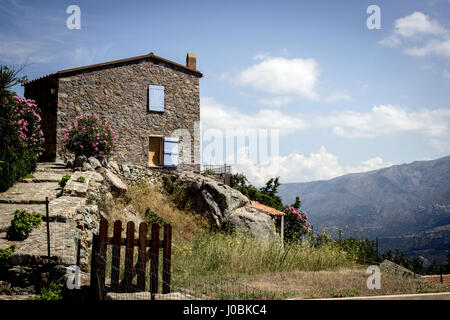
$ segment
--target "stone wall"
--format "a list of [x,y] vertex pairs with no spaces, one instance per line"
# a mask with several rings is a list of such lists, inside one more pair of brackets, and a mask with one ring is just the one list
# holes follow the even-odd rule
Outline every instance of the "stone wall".
[[[97,113],[101,118],[106,118],[118,136],[117,149],[113,158],[120,162],[131,163],[144,166],[148,164],[148,150],[149,136],[155,135],[170,136],[181,135],[186,140],[186,133],[192,137],[190,146],[193,163],[183,163],[183,150],[180,146],[179,164],[181,168],[186,167],[190,169],[199,170],[200,164],[200,148],[198,123],[200,116],[199,77],[194,73],[158,60],[146,58],[138,61],[131,61],[111,66],[100,66],[89,70],[77,71],[68,74],[60,75],[58,87],[57,142],[57,155],[65,156],[60,144],[63,137],[63,129],[79,115],[85,113]],[[165,112],[148,112],[148,88],[150,84],[165,86]],[[194,144],[194,134],[197,138]]]

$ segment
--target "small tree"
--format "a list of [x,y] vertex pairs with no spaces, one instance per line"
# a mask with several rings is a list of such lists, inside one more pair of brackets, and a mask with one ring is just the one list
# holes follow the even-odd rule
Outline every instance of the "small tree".
[[106,119],[102,121],[97,114],[83,114],[85,115],[78,116],[73,124],[71,122],[64,130],[65,134],[63,139],[66,149],[72,152],[77,156],[84,155],[88,157],[92,156],[97,157],[106,157],[110,155],[114,149],[114,146],[117,140],[117,136]]
[[302,236],[310,234],[312,230],[310,225],[308,221],[307,222],[308,217],[305,212],[291,206],[289,206],[283,211],[286,213],[284,225],[285,231],[285,238],[288,240],[299,240]]
[[291,205],[293,207],[297,209],[300,209],[301,205],[301,202],[299,196],[296,196],[295,203]]

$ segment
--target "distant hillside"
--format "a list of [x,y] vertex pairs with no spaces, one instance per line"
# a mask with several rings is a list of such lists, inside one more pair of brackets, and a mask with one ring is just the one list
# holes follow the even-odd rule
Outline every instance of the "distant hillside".
[[379,236],[381,248],[389,243],[391,248],[399,247],[406,250],[411,254],[430,257],[437,254],[441,257],[450,251],[450,193],[450,156],[430,161],[418,161],[408,164],[398,165],[373,171],[346,175],[329,180],[300,183],[292,183],[282,184],[279,188],[279,194],[285,203],[293,203],[298,194],[302,201],[302,208],[307,211],[315,230],[332,229],[336,227],[343,229],[346,234],[367,236],[371,238]]

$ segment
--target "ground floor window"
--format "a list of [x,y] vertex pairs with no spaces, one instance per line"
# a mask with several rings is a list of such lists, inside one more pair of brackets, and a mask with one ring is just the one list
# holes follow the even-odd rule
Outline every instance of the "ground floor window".
[[148,161],[148,165],[152,167],[158,167],[162,166],[167,167],[178,167],[178,137],[150,136],[149,139]]

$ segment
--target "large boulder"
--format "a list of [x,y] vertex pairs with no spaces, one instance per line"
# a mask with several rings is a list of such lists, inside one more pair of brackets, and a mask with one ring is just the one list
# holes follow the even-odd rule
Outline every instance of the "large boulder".
[[124,194],[128,189],[127,185],[118,177],[108,169],[104,168],[101,172],[104,177],[105,181],[108,183],[110,191],[116,196],[118,196]]
[[187,207],[205,216],[210,222],[214,226],[221,228],[227,223],[232,212],[236,209],[243,207],[249,203],[248,198],[238,191],[224,184],[207,177],[189,172],[182,172],[173,174],[169,176],[165,176],[163,183],[166,189],[172,196],[172,200],[180,207]]
[[88,162],[93,169],[95,170],[100,167],[102,166],[102,165],[98,159],[94,157],[89,157],[88,160]]
[[266,238],[274,237],[276,234],[274,222],[271,216],[265,212],[259,210],[250,206],[244,206],[236,209],[229,215],[228,220],[228,225],[233,228],[234,231],[256,235]]

